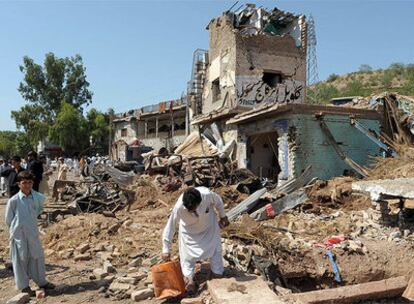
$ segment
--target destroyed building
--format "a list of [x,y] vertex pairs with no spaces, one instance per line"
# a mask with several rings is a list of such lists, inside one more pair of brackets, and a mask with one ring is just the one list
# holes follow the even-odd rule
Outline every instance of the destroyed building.
[[198,49],[194,52],[191,79],[188,84],[187,96],[172,105],[168,102],[131,111],[114,119],[115,138],[112,147],[112,159],[117,160],[132,160],[139,156],[140,146],[148,146],[157,151],[162,147],[170,149],[182,143],[191,131],[200,132],[217,146],[219,152],[229,156],[241,168],[247,168],[259,177],[274,180],[281,184],[302,174],[305,169],[311,165],[313,176],[325,179],[344,174],[365,174],[358,166],[367,166],[373,157],[380,155],[382,149],[366,135],[358,130],[352,122],[356,119],[370,132],[380,134],[381,119],[377,112],[365,109],[353,109],[345,107],[306,104],[307,30],[308,26],[304,15],[297,15],[277,9],[269,10],[249,4],[235,11],[227,11],[210,21],[207,27],[209,34],[209,50]]
[[113,136],[113,140],[111,150],[111,159],[118,161],[128,161],[138,159],[142,152],[147,152],[143,147],[151,148],[157,151],[164,146],[169,150],[179,145],[185,138],[188,134],[188,130],[186,102],[180,99],[177,99],[147,106],[116,115],[112,120]]

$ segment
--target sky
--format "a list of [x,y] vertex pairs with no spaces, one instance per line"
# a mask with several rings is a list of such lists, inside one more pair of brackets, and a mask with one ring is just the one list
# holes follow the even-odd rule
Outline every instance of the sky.
[[[16,88],[24,77],[19,68],[24,56],[30,56],[37,63],[42,63],[46,53],[52,52],[59,57],[69,57],[78,54],[82,56],[90,88],[94,92],[92,106],[103,112],[112,107],[117,113],[181,96],[191,75],[192,54],[197,48],[208,49],[208,33],[206,27],[210,20],[231,7],[236,1],[211,0],[163,1],[58,1],[4,1],[0,0],[0,130],[16,130],[15,124],[10,115],[11,110],[17,110],[26,103]],[[312,15],[316,23],[318,72],[321,80],[326,79],[331,73],[342,74],[358,70],[360,64],[368,64],[375,68],[384,68],[395,62],[414,63],[414,39],[411,31],[414,1],[324,0],[306,0],[254,1],[239,1],[235,8],[245,3],[253,3],[270,9],[274,7],[299,14]]]

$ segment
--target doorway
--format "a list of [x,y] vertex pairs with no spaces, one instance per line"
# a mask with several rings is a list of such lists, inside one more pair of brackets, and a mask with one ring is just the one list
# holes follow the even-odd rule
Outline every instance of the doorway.
[[267,178],[277,182],[277,178],[280,171],[281,171],[278,160],[278,132],[267,132],[265,133],[255,134],[248,137],[247,146],[248,165],[248,169],[252,171],[256,176],[263,178]]

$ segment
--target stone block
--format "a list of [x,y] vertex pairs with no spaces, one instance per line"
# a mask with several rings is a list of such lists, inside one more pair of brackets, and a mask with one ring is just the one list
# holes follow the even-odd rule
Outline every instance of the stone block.
[[99,269],[95,269],[94,268],[93,273],[97,279],[102,279],[108,276],[108,272],[103,269],[97,268]]
[[134,285],[136,284],[138,280],[136,278],[130,277],[121,277],[117,278],[117,280],[119,283],[124,283]]
[[142,265],[143,259],[139,257],[134,259],[127,265],[130,267],[138,267]]
[[90,245],[86,243],[85,243],[83,244],[82,244],[77,247],[76,246],[76,250],[82,254],[86,252],[86,251],[90,249]]
[[104,260],[103,267],[104,271],[108,273],[114,273],[116,272],[116,268],[112,265],[110,261],[106,260],[105,262]]
[[85,253],[83,254],[79,254],[74,257],[74,260],[77,261],[83,261],[90,260],[91,258],[90,254],[89,253]]
[[140,281],[141,280],[147,278],[147,274],[142,272],[132,272],[134,273],[129,273],[128,272],[127,277],[137,278],[136,279]]
[[204,302],[202,298],[200,297],[196,297],[198,298],[188,298],[182,299],[180,303],[183,304],[203,304]]
[[24,304],[29,302],[30,300],[30,296],[26,293],[19,293],[19,294],[10,299],[5,303],[8,304]]
[[129,284],[117,282],[115,281],[114,283],[113,281],[109,287],[109,290],[116,292],[119,291],[126,291],[130,289],[132,287]]
[[154,297],[154,293],[152,289],[147,288],[142,290],[136,291],[131,294],[131,298],[132,300],[137,302],[140,301],[153,297]]

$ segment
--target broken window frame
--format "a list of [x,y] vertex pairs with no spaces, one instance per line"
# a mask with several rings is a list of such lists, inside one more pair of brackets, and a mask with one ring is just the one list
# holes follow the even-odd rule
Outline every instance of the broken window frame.
[[[279,71],[264,70],[262,76],[262,81],[266,84],[271,88],[276,88],[278,84],[282,83],[283,81],[283,74]],[[272,77],[272,79],[269,78]]]
[[219,77],[217,78],[211,82],[212,102],[216,102],[220,100],[221,100],[221,90],[220,83],[220,79]]

